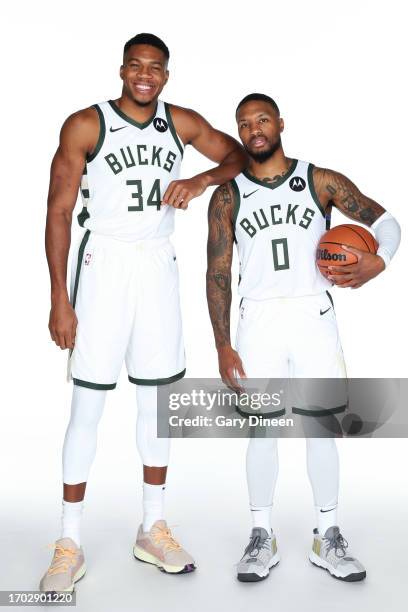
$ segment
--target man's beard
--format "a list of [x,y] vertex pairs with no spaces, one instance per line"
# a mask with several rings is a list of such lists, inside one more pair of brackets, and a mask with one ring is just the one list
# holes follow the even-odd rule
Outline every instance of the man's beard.
[[135,104],[139,106],[140,107],[145,107],[151,105],[154,99],[153,99],[149,101],[140,101],[134,98],[133,100]]
[[255,152],[250,150],[247,146],[244,147],[246,151],[251,158],[258,163],[263,163],[272,157],[275,153],[281,146],[281,138],[279,135],[279,139],[275,143],[270,146],[270,148],[264,151]]

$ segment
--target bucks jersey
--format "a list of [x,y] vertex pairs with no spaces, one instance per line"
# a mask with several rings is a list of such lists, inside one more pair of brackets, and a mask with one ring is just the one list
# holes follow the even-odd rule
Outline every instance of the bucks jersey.
[[319,239],[326,230],[325,213],[320,204],[313,186],[312,175],[313,165],[303,161],[293,160],[287,174],[273,183],[266,183],[252,176],[246,171],[237,176],[232,183],[235,193],[234,227],[240,263],[240,272],[239,295],[250,299],[259,300],[277,297],[292,297],[318,294],[328,289],[332,284],[321,275],[316,265],[315,255]]
[[95,150],[87,158],[81,183],[81,192],[83,203],[82,212],[77,216],[80,225],[98,234],[110,236],[125,241],[144,240],[169,236],[174,228],[174,208],[167,205],[161,205],[161,200],[170,182],[178,178],[183,152],[183,146],[175,131],[168,104],[159,100],[155,111],[150,119],[144,123],[140,123],[123,113],[112,100],[94,105],[99,115],[100,129],[99,137]]

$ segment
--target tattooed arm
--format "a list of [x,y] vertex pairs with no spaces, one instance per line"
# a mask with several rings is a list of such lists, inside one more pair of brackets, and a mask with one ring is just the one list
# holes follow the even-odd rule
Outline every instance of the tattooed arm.
[[315,190],[324,209],[330,204],[332,204],[347,216],[356,221],[364,224],[370,227],[386,210],[379,204],[370,198],[361,193],[354,183],[342,174],[331,170],[319,168],[314,168],[313,173],[313,177]]
[[[370,227],[385,211],[382,206],[370,198],[361,193],[354,183],[342,174],[328,169],[314,168],[313,173],[313,180],[316,193],[324,209],[330,205],[334,206],[348,217]],[[379,256],[361,251],[350,247],[344,247],[356,255],[358,259],[357,263],[348,265],[345,273],[345,267],[328,266],[331,274],[327,277],[340,287],[350,287],[357,288],[373,278],[385,269],[384,260]]]
[[241,388],[236,379],[236,371],[241,377],[245,377],[241,361],[237,352],[232,349],[230,336],[231,282],[231,269],[233,250],[234,234],[232,221],[233,217],[234,199],[233,191],[230,182],[218,187],[214,192],[211,199],[208,212],[208,220],[209,228],[207,250],[207,260],[208,264],[206,281],[208,306],[215,339],[216,346],[218,353],[220,374],[224,384],[237,391]]

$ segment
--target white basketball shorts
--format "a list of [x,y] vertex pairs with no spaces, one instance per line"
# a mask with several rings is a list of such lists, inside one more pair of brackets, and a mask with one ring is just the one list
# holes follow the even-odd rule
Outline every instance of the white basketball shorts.
[[[246,376],[251,379],[296,379],[290,382],[292,407],[293,412],[305,415],[323,416],[324,414],[343,412],[347,405],[347,392],[346,369],[335,316],[333,301],[328,291],[316,295],[258,300],[242,299],[236,341],[237,350],[241,358]],[[326,381],[320,379],[331,379]]]
[[166,384],[183,377],[185,373],[185,359],[179,298],[178,269],[174,247],[167,238],[133,242],[126,242],[86,230],[73,253],[70,298],[78,319],[75,345],[69,360],[68,376],[76,385],[103,390],[114,389],[122,366],[125,361],[130,382],[143,385],[155,385]]

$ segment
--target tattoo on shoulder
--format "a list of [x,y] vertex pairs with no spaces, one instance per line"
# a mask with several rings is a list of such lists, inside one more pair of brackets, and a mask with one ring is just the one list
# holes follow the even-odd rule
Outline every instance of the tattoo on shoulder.
[[382,206],[370,198],[361,193],[354,183],[342,174],[328,170],[318,169],[316,180],[316,189],[319,195],[327,202],[333,203],[338,209],[351,218],[370,226],[382,215],[385,210]]
[[218,197],[219,201],[225,204],[231,204],[232,202],[232,191],[231,184],[229,183],[225,183],[227,184],[220,185],[217,191],[219,191]]
[[232,210],[234,203],[234,194],[232,186],[230,182],[229,182],[219,186],[213,193],[210,201],[209,210],[212,214],[228,214],[230,210]]

